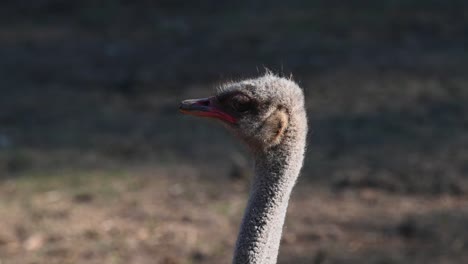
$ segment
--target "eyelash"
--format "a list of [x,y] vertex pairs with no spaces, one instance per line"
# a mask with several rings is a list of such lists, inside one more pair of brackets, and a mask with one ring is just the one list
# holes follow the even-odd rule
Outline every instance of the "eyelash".
[[241,112],[245,112],[250,110],[252,101],[251,103],[251,101],[250,98],[246,97],[239,100],[233,100],[231,104],[231,105],[236,111]]

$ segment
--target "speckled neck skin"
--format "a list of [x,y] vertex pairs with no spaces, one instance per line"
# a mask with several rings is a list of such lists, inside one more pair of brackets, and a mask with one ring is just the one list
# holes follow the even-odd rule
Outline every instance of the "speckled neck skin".
[[291,114],[288,128],[281,143],[273,147],[255,152],[255,173],[247,206],[240,230],[232,263],[237,264],[272,264],[276,264],[283,226],[291,193],[302,166],[306,142],[307,122],[305,111],[303,107],[303,102],[298,102],[302,106],[299,111]]

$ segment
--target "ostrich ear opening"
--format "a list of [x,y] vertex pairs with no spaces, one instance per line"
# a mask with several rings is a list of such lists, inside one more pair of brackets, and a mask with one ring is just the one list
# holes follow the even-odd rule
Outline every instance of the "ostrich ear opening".
[[275,146],[281,142],[289,123],[289,116],[285,109],[279,108],[273,112],[265,121],[261,129],[261,134],[264,138],[265,142],[268,143],[269,147]]

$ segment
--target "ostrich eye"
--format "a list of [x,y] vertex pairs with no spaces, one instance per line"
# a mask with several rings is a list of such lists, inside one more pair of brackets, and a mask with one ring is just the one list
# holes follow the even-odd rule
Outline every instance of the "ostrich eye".
[[238,112],[245,112],[251,109],[252,103],[251,99],[248,97],[242,94],[237,94],[231,98],[231,104],[232,108]]

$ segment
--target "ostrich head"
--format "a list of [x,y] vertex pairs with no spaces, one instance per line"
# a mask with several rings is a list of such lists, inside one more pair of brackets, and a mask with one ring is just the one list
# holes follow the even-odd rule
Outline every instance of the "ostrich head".
[[232,131],[247,143],[254,152],[262,152],[280,144],[294,140],[294,135],[298,133],[305,135],[307,128],[303,92],[293,81],[267,73],[266,75],[255,79],[250,79],[232,83],[228,83],[220,87],[215,95],[207,98],[186,100],[181,103],[180,112],[197,116],[216,118],[221,121]]

